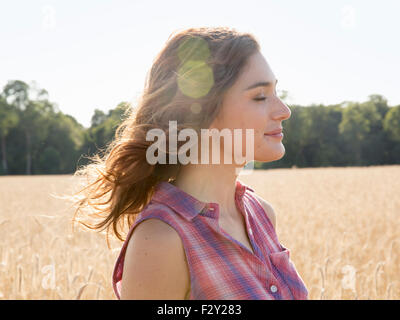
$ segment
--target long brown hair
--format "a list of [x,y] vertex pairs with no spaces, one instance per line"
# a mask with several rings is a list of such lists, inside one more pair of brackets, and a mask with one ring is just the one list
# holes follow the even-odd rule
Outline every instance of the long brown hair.
[[[164,47],[154,60],[151,69],[147,74],[144,89],[135,107],[127,105],[124,120],[116,130],[114,140],[107,145],[104,153],[98,153],[88,158],[93,162],[77,169],[73,176],[87,177],[85,187],[72,197],[76,209],[73,220],[91,229],[107,229],[107,245],[110,225],[117,238],[124,242],[118,228],[128,220],[128,227],[133,224],[137,216],[151,199],[156,184],[161,181],[170,181],[175,179],[182,164],[150,164],[146,159],[146,150],[153,143],[146,140],[146,134],[151,128],[163,129],[168,140],[168,121],[177,120],[177,130],[192,128],[198,132],[202,128],[207,128],[218,114],[226,91],[231,87],[241,72],[249,57],[260,49],[258,42],[252,34],[239,32],[228,27],[202,27],[175,31],[169,38]],[[75,219],[79,212],[86,218],[102,219],[98,224],[86,223],[81,219]]]

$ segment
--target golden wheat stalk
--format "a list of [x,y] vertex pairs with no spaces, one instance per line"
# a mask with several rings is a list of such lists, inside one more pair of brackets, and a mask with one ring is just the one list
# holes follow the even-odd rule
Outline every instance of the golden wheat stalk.
[[100,288],[104,288],[103,287],[101,284],[90,282],[87,283],[82,286],[81,287],[78,292],[75,298],[75,300],[80,300],[81,296],[82,296],[83,292],[87,286],[92,285],[94,285]]

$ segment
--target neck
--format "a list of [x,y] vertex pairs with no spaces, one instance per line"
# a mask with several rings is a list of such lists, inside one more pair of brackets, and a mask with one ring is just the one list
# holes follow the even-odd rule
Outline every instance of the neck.
[[177,177],[173,182],[174,185],[202,202],[211,202],[218,203],[219,207],[219,212],[220,218],[234,218],[237,214],[236,207],[234,198],[236,189],[236,180],[238,176],[236,169],[238,166],[222,164],[224,165],[214,164],[188,164],[181,167],[181,169]]

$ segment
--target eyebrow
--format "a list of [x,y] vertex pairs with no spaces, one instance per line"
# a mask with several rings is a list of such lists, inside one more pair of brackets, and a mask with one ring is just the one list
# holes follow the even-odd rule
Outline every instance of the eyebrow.
[[[251,90],[249,89],[254,89],[254,88],[262,86],[267,87],[271,86],[273,84],[269,81],[260,81],[262,82],[257,82],[251,85],[243,91]],[[275,87],[278,81],[278,79],[276,79],[275,83]]]

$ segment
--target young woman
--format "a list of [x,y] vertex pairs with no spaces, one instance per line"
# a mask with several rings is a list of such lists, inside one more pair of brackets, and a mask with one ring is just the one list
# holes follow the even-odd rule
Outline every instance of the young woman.
[[[155,60],[147,77],[145,87],[136,109],[129,109],[128,116],[117,130],[116,136],[103,158],[96,156],[93,163],[77,171],[76,175],[90,175],[96,180],[86,187],[86,194],[80,201],[80,210],[88,208],[97,210],[97,216],[105,218],[95,226],[82,223],[88,227],[97,229],[112,226],[116,236],[123,241],[118,229],[119,223],[128,220],[129,231],[116,262],[112,279],[116,297],[123,299],[307,299],[308,291],[289,257],[289,250],[281,245],[275,232],[275,214],[271,205],[238,179],[238,173],[246,164],[222,159],[219,163],[202,163],[194,161],[187,163],[151,162],[147,151],[155,142],[147,136],[151,129],[159,129],[166,133],[167,147],[158,149],[157,154],[170,155],[187,141],[178,141],[178,148],[171,148],[170,121],[176,121],[178,134],[183,129],[192,129],[201,136],[201,129],[230,130],[242,129],[242,148],[231,152],[224,139],[216,150],[223,154],[233,155],[253,147],[254,160],[268,162],[281,159],[285,152],[282,142],[282,122],[290,117],[291,111],[276,95],[277,80],[253,35],[226,28],[191,28],[173,34]],[[200,160],[203,151],[215,152],[199,138],[196,144],[198,154],[193,157]],[[244,134],[247,129],[254,129],[251,146]]]

